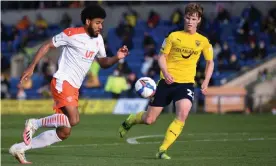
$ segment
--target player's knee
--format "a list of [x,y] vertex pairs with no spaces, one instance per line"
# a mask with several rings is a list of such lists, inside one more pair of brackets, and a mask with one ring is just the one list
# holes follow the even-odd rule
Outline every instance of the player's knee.
[[76,126],[79,122],[79,113],[77,107],[69,106],[65,106],[63,109],[63,111],[67,116],[71,127]]
[[185,121],[188,117],[189,111],[187,110],[181,110],[178,115],[178,119],[181,121]]
[[68,138],[70,136],[71,132],[71,128],[65,127],[61,127],[63,128],[57,128],[56,132],[58,137],[62,140],[64,140]]
[[72,118],[69,120],[70,124],[72,127],[75,126],[79,123],[79,117],[74,117],[76,118]]
[[157,119],[153,117],[149,117],[149,116],[145,118],[145,124],[149,125],[153,124],[156,120]]

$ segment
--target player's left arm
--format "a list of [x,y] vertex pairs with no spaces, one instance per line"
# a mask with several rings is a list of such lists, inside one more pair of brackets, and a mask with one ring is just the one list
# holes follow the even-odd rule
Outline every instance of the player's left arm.
[[[101,56],[97,56],[98,60],[99,65],[100,63],[101,68],[108,68],[115,64],[116,63],[121,59],[125,58],[128,54],[128,50],[127,46],[124,45],[123,47],[119,48],[118,52],[117,50],[117,55],[111,57]],[[103,49],[100,49],[99,54],[100,55],[106,54],[105,52],[105,48],[101,48]]]
[[212,46],[208,41],[206,45],[203,49],[203,54],[205,58],[206,62],[205,73],[205,78],[201,86],[201,90],[203,94],[206,94],[209,83],[213,73],[214,67],[213,54],[213,50]]

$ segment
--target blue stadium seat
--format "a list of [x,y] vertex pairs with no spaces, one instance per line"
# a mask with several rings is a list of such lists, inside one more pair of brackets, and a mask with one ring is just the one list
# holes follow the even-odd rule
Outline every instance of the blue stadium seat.
[[133,37],[136,38],[143,38],[145,31],[144,29],[135,29],[134,32],[135,32]]
[[136,37],[133,38],[133,45],[134,45],[133,49],[143,49],[143,46],[144,34],[142,36]]
[[232,16],[230,21],[230,25],[231,23],[233,27],[232,26],[234,32],[236,30],[239,28],[239,24],[241,20],[241,18],[236,16]]
[[35,73],[32,77],[33,84],[32,89],[40,89],[38,88],[42,87],[43,82],[44,84],[44,79],[43,75],[42,75]]
[[135,25],[135,30],[138,29],[145,29],[143,30],[147,29],[147,26],[146,21],[142,20],[137,20],[136,27]]
[[228,39],[228,36],[232,36],[233,34],[233,26],[229,23],[225,24],[221,23],[219,24],[220,28],[220,32],[221,32],[220,38],[223,42],[224,41]]
[[260,33],[258,37],[258,41],[264,40],[262,41],[264,41],[266,45],[270,45],[270,39],[268,34],[263,32],[261,33]]
[[81,96],[84,98],[111,98],[111,94],[107,92],[104,91],[104,87],[102,88],[82,88],[81,91]]
[[1,53],[5,53],[8,52],[8,43],[3,41],[1,41]]
[[276,46],[270,46],[272,47],[267,47],[268,54],[269,53],[275,53],[276,51]]
[[10,85],[12,89],[17,88],[18,82],[19,84],[20,78],[18,77],[11,77],[10,80]]
[[47,31],[46,32],[49,36],[53,36],[63,31],[65,29],[60,28],[58,24],[50,24],[48,27]]
[[18,77],[11,77],[10,80],[10,92],[12,97],[15,98],[18,90],[17,85],[19,84],[20,78]]
[[107,81],[108,77],[109,76],[99,76],[99,80],[102,85],[105,85]]
[[130,57],[132,56],[139,57],[143,57],[144,55],[144,51],[141,49],[134,49],[130,51],[130,55],[128,57],[132,58]]
[[169,20],[160,20],[159,25],[161,26],[164,25],[162,26],[167,26],[171,24],[171,21]]
[[117,65],[113,65],[113,66],[107,69],[101,69],[99,72],[99,76],[108,76],[113,73],[113,72],[115,69]]
[[36,89],[27,89],[29,90],[25,90],[25,92],[28,100],[29,99],[40,99],[41,97],[39,93],[38,94]]
[[260,32],[260,24],[257,22],[254,23],[250,26],[251,28],[255,33],[256,34],[258,35]]
[[111,28],[108,32],[107,38],[108,42],[108,47],[109,45],[110,49],[115,56],[116,53],[118,48],[120,48],[122,44],[122,40],[118,37],[116,33],[116,29],[115,28]]
[[12,34],[13,25],[5,25],[6,29],[5,29],[7,34],[10,35]]

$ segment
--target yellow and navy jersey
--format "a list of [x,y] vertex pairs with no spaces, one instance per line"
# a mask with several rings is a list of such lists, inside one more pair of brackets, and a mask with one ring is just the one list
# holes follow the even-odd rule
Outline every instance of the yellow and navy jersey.
[[[198,33],[190,34],[184,31],[177,31],[169,34],[165,39],[162,45],[160,52],[166,55],[167,70],[171,74],[174,79],[174,82],[179,83],[195,83],[194,77],[195,79],[197,63],[199,59],[202,51],[206,61],[207,60],[213,60],[213,51],[212,46],[209,42],[207,38],[202,35]],[[165,79],[164,77],[161,71],[161,78]]]

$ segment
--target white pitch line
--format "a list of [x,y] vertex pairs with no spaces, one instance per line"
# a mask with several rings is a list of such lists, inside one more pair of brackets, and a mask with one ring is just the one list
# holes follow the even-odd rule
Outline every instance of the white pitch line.
[[[249,138],[247,139],[210,139],[194,140],[190,140],[176,141],[176,143],[197,142],[222,142],[239,141],[267,141],[269,140],[276,141],[276,138]],[[85,144],[67,145],[56,145],[46,147],[48,148],[63,148],[80,147],[84,147],[108,146],[112,146],[125,145],[125,143],[109,143],[107,144]],[[138,139],[147,138],[154,138],[161,137],[161,135],[150,135],[146,136],[143,136],[135,137],[127,139],[127,140],[132,139],[133,141],[134,142],[128,141],[128,143],[132,145],[139,144],[157,144],[161,143],[161,141],[147,142],[139,142],[136,140],[137,143],[135,143],[134,138]],[[7,150],[10,148],[1,148],[1,150]],[[163,135],[162,136],[163,138]]]
[[[272,140],[276,140],[276,138],[250,138],[246,139],[209,139],[193,140],[177,141],[175,142],[183,142],[181,143],[186,142],[221,142],[238,141],[259,141]],[[139,142],[136,140],[146,138],[151,138],[164,137],[164,135],[144,135],[146,136],[141,136],[129,138],[127,139],[127,143],[132,144],[151,144],[160,143],[160,141],[150,142]]]
[[[99,146],[112,146],[123,145],[126,143],[109,143],[107,144],[84,144],[68,145],[56,145],[45,147],[48,148],[63,148],[78,147],[84,147]],[[1,148],[1,150],[7,150],[10,148]]]
[[247,132],[241,132],[231,133],[227,133],[223,132],[225,133],[221,132],[213,133],[214,132],[210,133],[211,132],[207,133],[209,132],[205,133],[185,133],[184,135],[190,136],[201,135],[226,135],[224,136],[231,135],[247,135],[251,134]]
[[256,141],[260,140],[261,141],[265,139],[263,138],[249,138],[248,141]]
[[[244,132],[240,132],[236,133],[188,133],[185,135],[189,136],[202,135],[247,135],[250,133]],[[138,144],[137,140],[136,139],[150,138],[155,137],[164,137],[164,135],[148,135],[144,136],[140,136],[127,139],[127,142],[130,144]]]
[[136,140],[138,139],[149,138],[164,137],[164,135],[148,135],[144,136],[141,136],[129,138],[125,141],[127,141],[127,143],[132,144],[138,144],[140,143]]

